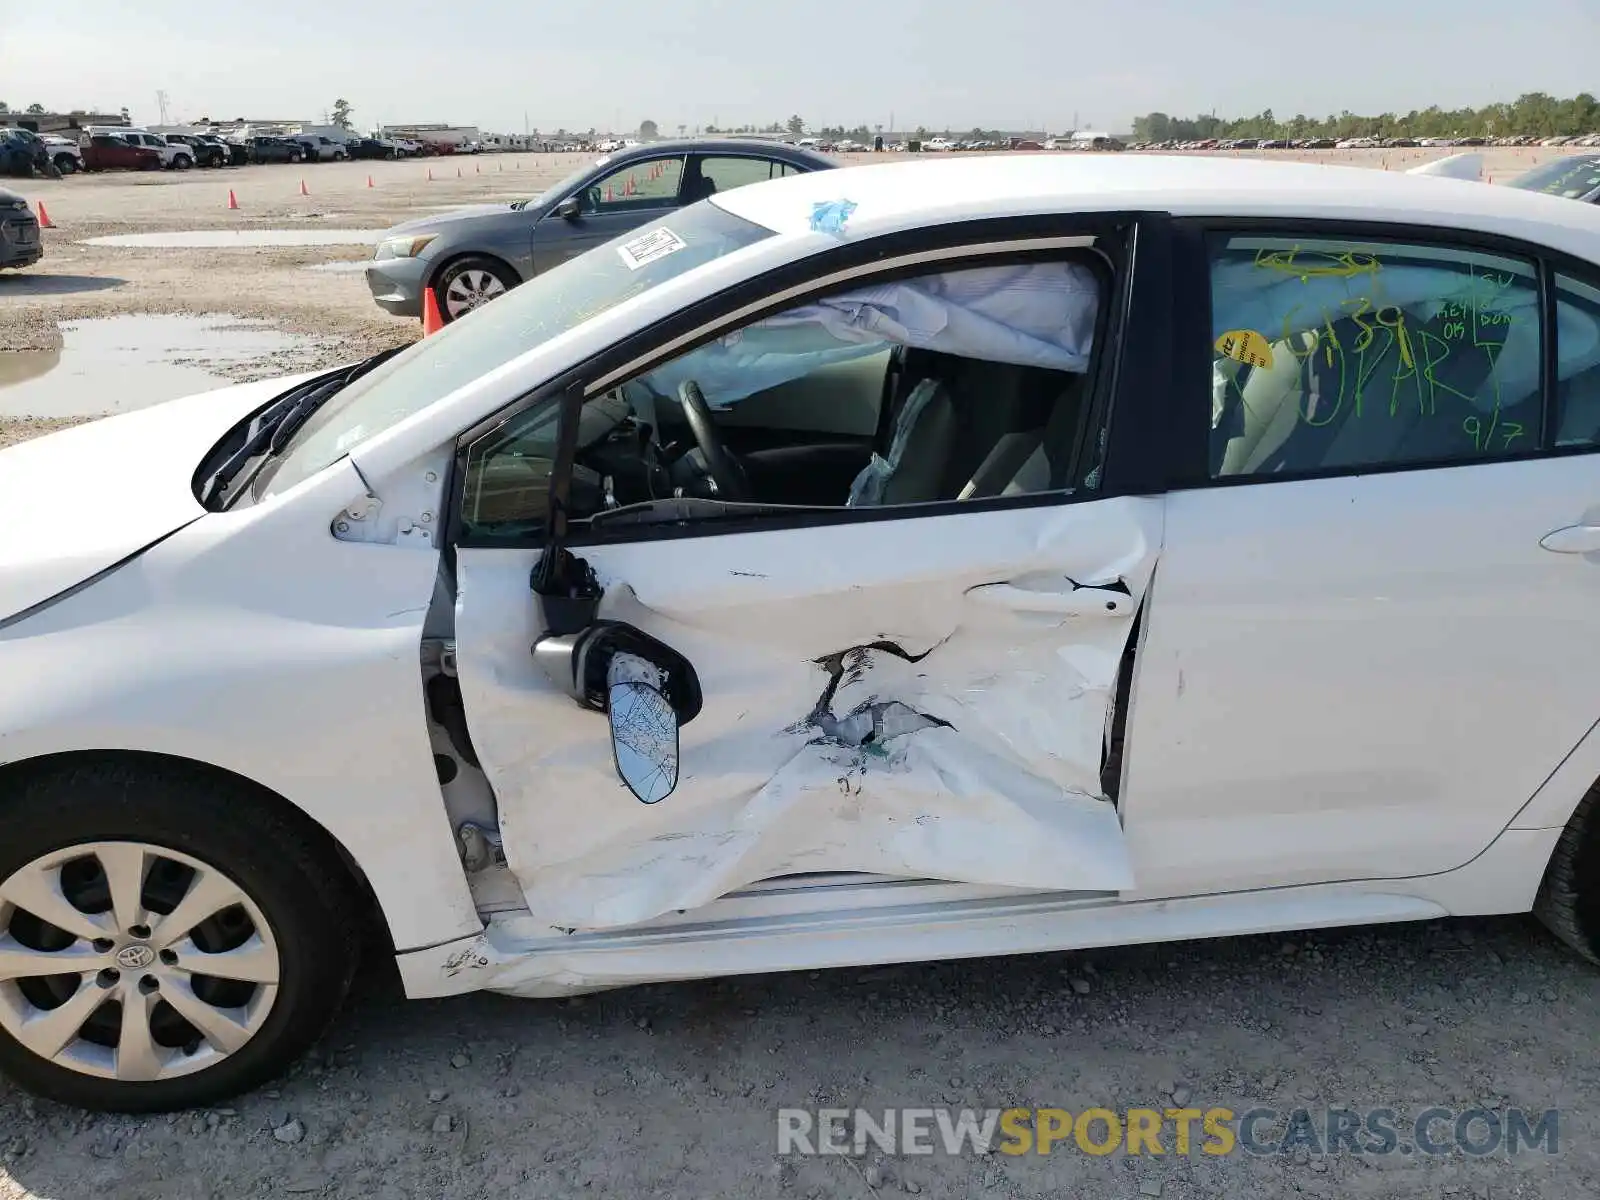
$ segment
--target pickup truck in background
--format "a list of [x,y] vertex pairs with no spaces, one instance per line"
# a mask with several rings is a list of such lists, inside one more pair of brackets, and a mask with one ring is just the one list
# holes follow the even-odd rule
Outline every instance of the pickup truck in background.
[[44,134],[41,138],[53,163],[63,175],[70,174],[83,169],[83,160],[81,148],[77,141],[52,134]]
[[133,142],[117,134],[89,134],[81,143],[83,170],[90,171],[117,169],[153,170],[162,168],[162,156],[155,148]]

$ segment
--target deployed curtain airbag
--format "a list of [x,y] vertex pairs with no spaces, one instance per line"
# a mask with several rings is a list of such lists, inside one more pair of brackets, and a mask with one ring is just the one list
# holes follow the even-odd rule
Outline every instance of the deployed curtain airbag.
[[702,347],[645,375],[642,380],[659,396],[674,396],[682,382],[693,378],[714,408],[721,408],[834,363],[874,354],[893,344],[987,361],[1083,373],[1087,371],[1098,311],[1099,287],[1093,271],[1079,263],[1047,262],[967,269],[867,287],[823,298],[766,319]]

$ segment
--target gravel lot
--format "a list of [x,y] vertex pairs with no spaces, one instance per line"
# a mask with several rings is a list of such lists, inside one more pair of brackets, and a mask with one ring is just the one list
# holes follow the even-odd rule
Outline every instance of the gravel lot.
[[[426,1197],[970,1197],[1392,1197],[1567,1198],[1600,1195],[1595,1113],[1600,1110],[1600,995],[1594,970],[1565,953],[1531,918],[1503,918],[947,964],[764,977],[624,990],[571,1002],[517,1001],[487,996],[408,1004],[381,960],[364,970],[355,999],[316,1057],[278,1084],[223,1109],[164,1118],[93,1117],[30,1100],[0,1080],[0,1200],[83,1200],[95,1194],[177,1200],[284,1195]],[[77,238],[125,232],[291,226],[378,227],[434,207],[535,191],[579,160],[512,156],[430,164],[357,163],[37,181],[23,188],[58,224],[40,267],[0,279],[0,347],[52,349],[59,321],[127,313],[236,313],[315,337],[304,357],[232,365],[230,375],[261,376],[347,359],[416,335],[415,324],[381,315],[358,274],[304,271],[305,264],[366,257],[365,248],[155,251],[75,246]],[[1559,1153],[1500,1156],[1176,1157],[1089,1157],[1068,1145],[1049,1156],[777,1157],[777,1108],[943,1106],[980,1108],[1293,1107],[1559,1109]],[[1537,151],[1490,151],[1489,168],[1497,182],[1530,165]],[[0,424],[0,442],[42,431],[50,421]],[[1382,166],[1380,153],[1319,155]],[[242,211],[225,211],[230,186]]]

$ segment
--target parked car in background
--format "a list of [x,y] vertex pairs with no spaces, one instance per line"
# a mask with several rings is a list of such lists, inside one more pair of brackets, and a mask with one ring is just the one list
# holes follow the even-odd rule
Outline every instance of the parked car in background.
[[56,135],[46,134],[40,138],[56,168],[64,174],[70,174],[83,169],[82,149],[77,141]]
[[159,155],[163,167],[179,170],[187,170],[194,166],[196,159],[192,148],[185,143],[170,143],[164,135],[158,135],[142,129],[123,129],[115,132],[131,144],[152,149]]
[[213,168],[228,165],[232,158],[227,147],[218,141],[197,136],[180,134],[165,134],[165,140],[171,145],[185,147],[192,156],[193,165]]
[[393,160],[403,156],[400,148],[393,142],[385,139],[363,138],[350,144],[349,149],[351,157],[359,159],[382,159]]
[[40,259],[43,253],[42,240],[38,221],[23,196],[0,187],[0,268],[19,268],[28,266]]
[[302,146],[306,162],[316,162],[343,161],[351,157],[347,143],[323,136],[310,134],[289,135],[288,139]]
[[1508,187],[1567,198],[1600,205],[1600,154],[1577,154],[1548,161],[1526,171],[1508,183]]
[[781,143],[752,140],[695,139],[638,145],[587,164],[538,197],[509,204],[478,206],[404,223],[387,231],[365,273],[377,305],[396,315],[421,316],[424,290],[432,288],[443,319],[448,323],[541,272],[633,228],[710,195],[760,181],[835,167],[837,163],[817,153]]
[[306,148],[298,142],[284,137],[262,135],[254,137],[250,140],[250,152],[252,161],[258,163],[300,163],[306,158]]
[[160,153],[152,147],[115,134],[97,133],[88,135],[81,143],[84,171],[115,169],[157,170],[163,166]]
[[48,174],[60,174],[59,168],[55,165],[48,147],[38,135],[29,130],[13,127],[0,127],[0,175],[31,179],[36,171]]

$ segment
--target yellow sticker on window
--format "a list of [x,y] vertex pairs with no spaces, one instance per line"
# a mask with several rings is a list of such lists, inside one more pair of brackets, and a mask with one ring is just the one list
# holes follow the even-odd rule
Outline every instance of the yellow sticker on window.
[[1261,333],[1251,330],[1231,330],[1220,336],[1215,343],[1215,349],[1221,355],[1256,368],[1271,368],[1273,364],[1273,352],[1267,340]]

